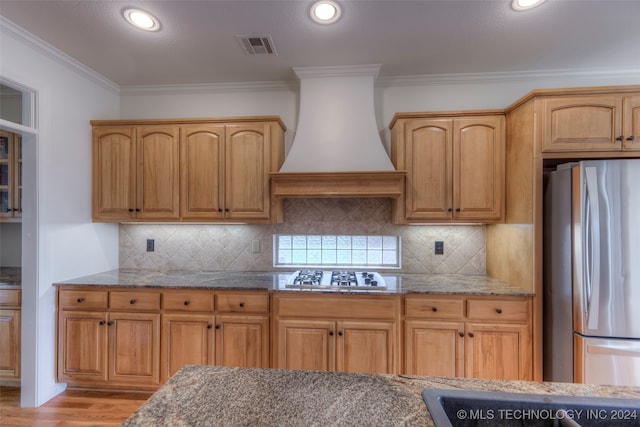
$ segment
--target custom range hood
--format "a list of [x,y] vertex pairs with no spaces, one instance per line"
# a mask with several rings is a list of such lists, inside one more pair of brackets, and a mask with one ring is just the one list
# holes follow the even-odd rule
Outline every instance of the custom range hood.
[[300,102],[298,124],[292,145],[279,172],[271,175],[271,191],[273,207],[282,211],[282,200],[286,198],[375,197],[392,199],[394,215],[402,204],[405,181],[405,172],[396,170],[382,143],[375,118],[374,101],[374,82],[381,65],[364,65],[340,67],[295,67],[294,71],[300,81]]

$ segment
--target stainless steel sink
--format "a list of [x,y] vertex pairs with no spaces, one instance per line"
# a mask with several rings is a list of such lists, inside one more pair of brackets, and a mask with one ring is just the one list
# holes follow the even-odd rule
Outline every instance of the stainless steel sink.
[[630,399],[584,397],[480,391],[439,389],[423,389],[422,395],[436,427],[497,426],[542,426],[561,426],[566,427],[589,426],[640,426],[640,400]]

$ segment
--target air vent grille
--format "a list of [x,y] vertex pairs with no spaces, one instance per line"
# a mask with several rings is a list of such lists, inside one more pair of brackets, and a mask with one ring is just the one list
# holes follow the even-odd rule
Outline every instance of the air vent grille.
[[262,54],[273,55],[277,55],[274,43],[270,35],[241,35],[237,37],[241,43],[246,53],[250,55]]

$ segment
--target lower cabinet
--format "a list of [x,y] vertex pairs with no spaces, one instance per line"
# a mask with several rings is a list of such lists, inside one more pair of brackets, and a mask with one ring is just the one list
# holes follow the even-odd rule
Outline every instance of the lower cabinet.
[[128,290],[105,288],[73,287],[58,289],[58,354],[57,379],[76,387],[143,389],[155,389],[185,365],[214,365],[265,368],[270,366],[269,294],[265,292],[243,292]]
[[0,312],[0,381],[20,381],[21,328],[20,326],[21,316],[21,309],[13,309],[9,310],[1,309]]
[[532,380],[532,354],[530,314],[531,310],[531,299],[524,297],[501,297],[429,296],[407,295],[405,302],[405,372],[410,375],[424,375],[515,380]]
[[371,373],[399,373],[399,328],[400,296],[387,296],[318,294],[313,296],[303,296],[299,294],[279,295],[275,294],[274,299],[274,368]]

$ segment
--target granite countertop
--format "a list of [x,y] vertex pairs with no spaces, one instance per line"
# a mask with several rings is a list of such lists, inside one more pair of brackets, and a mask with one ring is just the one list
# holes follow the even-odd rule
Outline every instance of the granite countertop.
[[0,288],[21,288],[21,267],[0,267]]
[[292,272],[245,272],[223,271],[161,271],[126,269],[118,269],[58,282],[54,286],[109,286],[161,288],[187,288],[265,290],[288,292],[308,292],[397,294],[418,293],[449,293],[483,295],[508,295],[531,296],[533,292],[505,282],[482,275],[434,274],[382,273],[387,285],[387,289],[378,291],[370,290],[302,290],[285,288],[285,282]]
[[179,371],[124,422],[124,427],[167,425],[209,426],[214,425],[237,426],[334,426],[338,425],[359,426],[434,426],[433,422],[420,395],[423,388],[499,391],[541,394],[623,398],[640,400],[640,388],[557,383],[547,383],[430,377],[415,377],[396,375],[377,375],[330,372],[216,367],[210,366],[186,366]]

